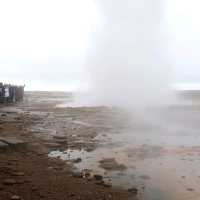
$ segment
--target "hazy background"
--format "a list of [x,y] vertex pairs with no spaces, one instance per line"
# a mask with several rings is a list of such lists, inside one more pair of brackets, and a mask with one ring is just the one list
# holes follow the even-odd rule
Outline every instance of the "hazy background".
[[103,91],[108,94],[112,88],[120,85],[122,87],[117,90],[126,90],[125,86],[129,85],[128,90],[131,84],[135,91],[141,91],[141,89],[151,84],[152,92],[160,89],[168,84],[172,85],[184,83],[184,87],[192,86],[192,88],[197,87],[200,79],[200,73],[198,53],[200,49],[200,44],[199,35],[200,29],[199,12],[200,2],[196,0],[143,0],[139,1],[135,0],[100,0],[33,0],[8,0],[6,1],[0,0],[0,80],[18,84],[26,84],[26,90],[77,90],[92,87],[98,90],[100,95]]

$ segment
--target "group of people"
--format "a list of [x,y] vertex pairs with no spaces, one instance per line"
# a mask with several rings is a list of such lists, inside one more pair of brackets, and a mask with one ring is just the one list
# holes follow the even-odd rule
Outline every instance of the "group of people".
[[24,87],[26,86],[19,86],[8,84],[4,84],[0,82],[0,103],[11,103],[18,102],[23,100],[24,92]]

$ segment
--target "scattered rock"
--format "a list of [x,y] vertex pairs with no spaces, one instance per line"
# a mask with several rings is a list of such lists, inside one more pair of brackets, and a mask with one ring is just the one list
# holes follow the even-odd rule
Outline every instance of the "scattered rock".
[[14,137],[0,137],[0,141],[9,145],[22,145],[26,143],[22,140],[18,139]]
[[92,148],[88,147],[85,149],[85,151],[90,152],[94,151],[94,148],[90,147]]
[[40,198],[44,198],[46,196],[44,194],[40,193],[39,192],[39,196]]
[[63,167],[59,166],[54,166],[53,169],[58,171],[62,171],[63,169]]
[[73,177],[78,178],[82,178],[83,176],[81,172],[73,172],[72,175]]
[[103,176],[101,175],[95,174],[94,177],[96,180],[103,180]]
[[34,186],[30,189],[33,191],[37,191],[39,189],[35,186]]
[[23,180],[19,180],[15,182],[18,184],[24,184],[26,182]]
[[45,145],[51,148],[59,148],[61,145],[62,144],[56,143],[45,143]]
[[19,160],[17,158],[13,158],[8,161],[14,162],[17,162]]
[[3,182],[3,184],[7,185],[11,185],[16,184],[16,180],[12,179],[5,179]]
[[58,139],[59,141],[59,139],[64,140],[66,140],[66,136],[57,135],[53,136],[54,139]]
[[0,141],[0,149],[4,149],[8,147],[8,144],[4,143],[5,142]]
[[24,176],[26,174],[23,172],[12,172],[11,175],[16,176]]
[[90,178],[90,181],[92,179],[91,172],[91,170],[85,169],[83,170],[82,171],[83,177],[88,178]]
[[79,163],[83,160],[81,158],[77,158],[73,160],[73,163]]
[[89,176],[90,177],[86,177],[87,181],[91,181],[93,178]]
[[142,176],[138,176],[142,179],[147,180],[151,179],[151,177],[147,175],[140,175]]
[[104,185],[104,181],[102,180],[97,180],[96,179],[95,184],[100,185]]
[[22,198],[18,197],[20,196],[14,195],[11,197],[11,200],[20,200]]
[[134,187],[131,188],[130,189],[129,187],[128,192],[133,194],[136,195],[138,194],[138,189]]
[[69,197],[74,197],[76,195],[73,193],[69,193]]
[[108,183],[106,183],[104,182],[103,186],[108,188],[112,187],[112,185]]
[[0,115],[3,117],[5,117],[8,116],[4,113]]
[[102,169],[111,170],[125,170],[126,168],[126,166],[122,164],[117,163],[117,161],[113,158],[107,158],[109,159],[104,159],[100,161],[100,167],[104,168]]
[[62,144],[66,144],[67,142],[67,140],[65,139],[54,139],[53,141],[56,143]]
[[188,191],[192,192],[196,190],[192,188],[187,188],[187,192]]

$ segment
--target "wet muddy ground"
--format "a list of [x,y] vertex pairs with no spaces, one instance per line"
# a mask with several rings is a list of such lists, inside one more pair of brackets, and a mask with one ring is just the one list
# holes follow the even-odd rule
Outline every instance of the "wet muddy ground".
[[[111,187],[105,184],[103,180],[95,176],[89,179],[83,176],[83,174],[74,171],[73,163],[66,163],[58,159],[51,158],[47,157],[49,153],[54,150],[63,150],[68,148],[68,144],[75,147],[80,148],[86,147],[94,149],[94,145],[89,146],[81,142],[77,145],[76,142],[80,139],[73,140],[74,143],[69,141],[75,137],[71,135],[75,133],[69,129],[63,119],[63,114],[61,111],[54,108],[57,102],[61,101],[54,98],[54,94],[45,93],[27,94],[27,95],[23,103],[16,105],[5,105],[0,108],[0,195],[0,200],[15,200],[19,199],[30,200],[36,200],[40,199],[53,200],[61,199],[68,200],[91,200],[95,199],[104,200],[102,199],[109,200],[114,199],[118,200],[123,199],[130,199],[134,198],[133,193],[115,187]],[[60,115],[60,121],[55,119]]]
[[[86,181],[88,186],[83,189],[86,190],[94,185],[100,187],[102,196],[96,198],[154,200],[198,200],[200,197],[200,140],[199,127],[200,108],[198,101],[186,100],[177,103],[166,107],[154,107],[139,111],[126,112],[118,108],[98,107],[83,107],[80,102],[76,103],[74,101],[73,95],[69,93],[36,93],[27,93],[24,103],[16,106],[1,108],[2,114],[6,113],[1,123],[6,128],[5,122],[9,124],[9,132],[21,131],[18,137],[29,143],[29,148],[31,152],[35,152],[38,157],[34,157],[33,163],[43,159],[47,162],[53,161],[55,162],[64,161],[67,167],[61,167],[62,175],[62,183],[70,177],[74,180],[83,181],[83,186]],[[84,198],[96,199],[95,193],[90,196],[79,195],[73,199]],[[76,181],[73,182],[75,190],[81,189],[80,185],[75,185]],[[3,127],[0,137],[7,135]],[[30,156],[23,156],[26,158],[31,161]],[[10,128],[13,121],[14,128]],[[69,188],[65,192],[69,194]],[[0,191],[8,192],[4,189]],[[49,159],[44,156],[48,155]],[[98,188],[93,189],[98,191]]]

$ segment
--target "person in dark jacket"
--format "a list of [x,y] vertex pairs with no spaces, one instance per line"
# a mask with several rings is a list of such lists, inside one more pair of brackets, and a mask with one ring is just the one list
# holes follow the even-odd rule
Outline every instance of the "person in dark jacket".
[[4,96],[3,83],[0,83],[0,103],[3,103],[4,101]]

